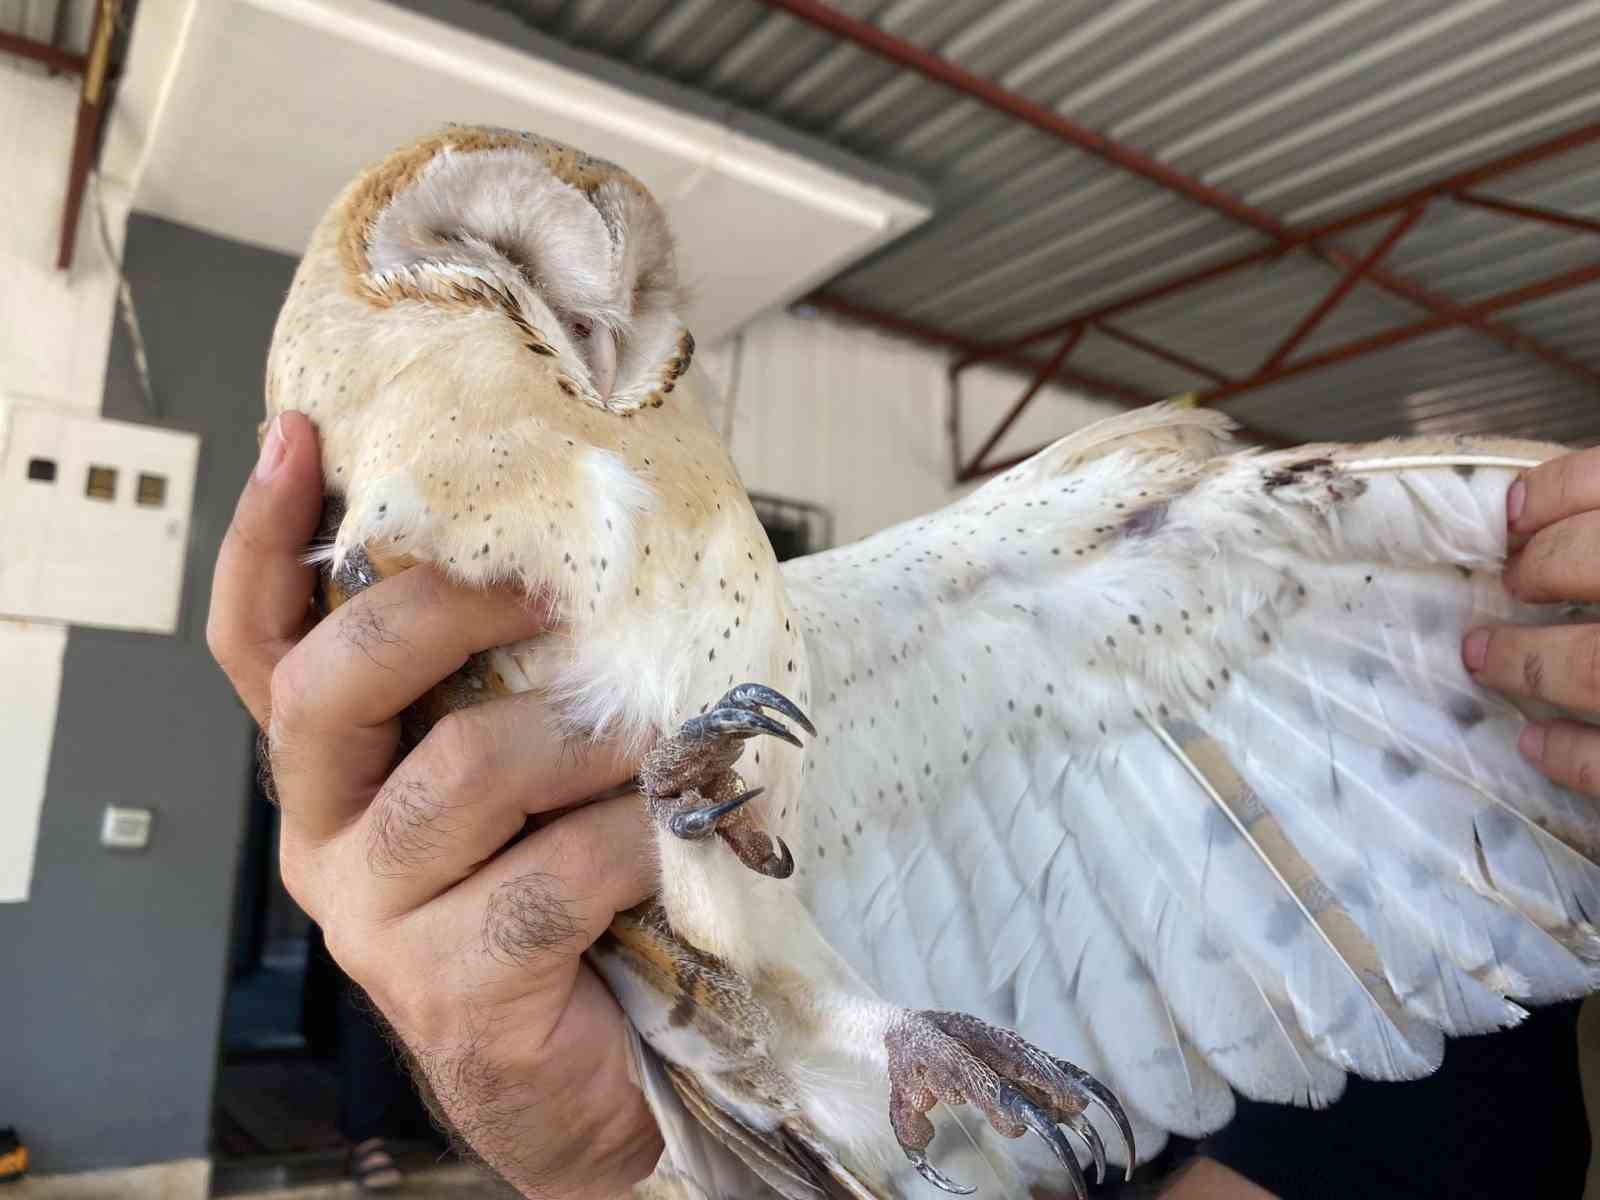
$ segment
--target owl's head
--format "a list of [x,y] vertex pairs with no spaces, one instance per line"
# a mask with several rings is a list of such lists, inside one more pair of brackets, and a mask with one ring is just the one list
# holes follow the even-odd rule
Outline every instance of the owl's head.
[[[336,568],[356,548],[433,563],[472,583],[514,581],[557,596],[575,621],[598,618],[647,592],[636,566],[676,539],[695,542],[683,556],[695,562],[709,521],[761,533],[703,405],[664,215],[641,183],[613,165],[537,137],[498,129],[450,127],[391,154],[348,185],[316,228],[279,315],[267,362],[267,415],[293,408],[318,424],[325,486],[345,513],[327,555]],[[755,540],[738,553],[750,562]]]
[[615,165],[533,135],[502,129],[455,126],[397,151],[360,176],[333,207],[324,222],[347,286],[370,304],[386,307],[417,301],[433,306],[444,320],[452,309],[488,309],[510,322],[529,353],[549,359],[558,388],[605,410],[625,413],[660,402],[663,387],[670,391],[693,349],[679,315],[683,301],[666,217],[643,185]]

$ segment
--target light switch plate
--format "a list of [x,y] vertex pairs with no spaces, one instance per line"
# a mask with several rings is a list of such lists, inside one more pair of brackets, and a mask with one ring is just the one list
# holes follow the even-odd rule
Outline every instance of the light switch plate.
[[108,805],[104,811],[100,835],[100,843],[106,847],[120,849],[143,849],[148,845],[153,815],[150,809]]
[[0,400],[0,566],[0,615],[120,629],[172,633],[178,620],[199,444],[195,434],[82,416],[53,406]]

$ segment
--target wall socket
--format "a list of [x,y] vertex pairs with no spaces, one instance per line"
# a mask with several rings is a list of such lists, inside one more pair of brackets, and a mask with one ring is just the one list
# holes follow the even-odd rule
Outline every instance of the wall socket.
[[153,815],[150,809],[108,805],[104,811],[100,833],[100,844],[105,847],[119,849],[142,849],[148,846]]

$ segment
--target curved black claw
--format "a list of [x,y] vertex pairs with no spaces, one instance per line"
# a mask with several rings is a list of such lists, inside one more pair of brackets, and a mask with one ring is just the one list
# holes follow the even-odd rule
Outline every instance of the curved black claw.
[[1010,1084],[1002,1084],[997,1097],[998,1106],[1045,1141],[1068,1173],[1076,1200],[1088,1200],[1087,1182],[1070,1142],[1046,1112]]
[[732,706],[715,707],[708,712],[690,719],[682,727],[682,735],[693,738],[728,736],[746,738],[765,733],[798,747],[802,746],[801,741],[783,724],[757,711]]
[[976,1191],[976,1187],[956,1184],[931,1164],[923,1150],[905,1149],[906,1155],[920,1175],[930,1183],[946,1192],[957,1195],[971,1195]]
[[713,707],[732,706],[757,706],[774,709],[794,721],[811,736],[817,735],[813,724],[795,704],[782,694],[767,686],[755,683],[744,683],[733,688]]
[[1127,1169],[1130,1175],[1137,1160],[1134,1135],[1130,1122],[1122,1106],[1113,1093],[1091,1074],[1056,1059],[1057,1065],[1073,1074],[1076,1084],[1102,1108],[1117,1126],[1126,1150]]
[[[1107,1163],[1104,1142],[1095,1126],[1087,1117],[1081,1114],[1076,1114],[1063,1119],[1060,1123],[1079,1138],[1089,1150],[1096,1169],[1096,1185],[1103,1185],[1105,1181]],[[1132,1165],[1130,1160],[1129,1170],[1130,1174]]]
[[772,840],[776,847],[776,851],[760,863],[750,865],[751,869],[774,879],[787,879],[794,873],[795,861],[791,852],[781,837],[772,834]]
[[[720,819],[739,808],[760,794],[764,789],[756,788],[745,792],[729,800],[702,807],[681,809],[671,814],[667,820],[668,829],[673,835],[686,840],[699,840],[709,835],[715,830]],[[792,871],[792,858],[789,865]]]

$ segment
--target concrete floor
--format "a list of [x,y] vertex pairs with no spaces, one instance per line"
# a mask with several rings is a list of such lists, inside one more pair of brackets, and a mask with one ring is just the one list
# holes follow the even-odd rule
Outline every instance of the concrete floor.
[[308,1185],[251,1194],[252,1200],[349,1200],[380,1195],[402,1200],[507,1200],[516,1194],[504,1186],[491,1182],[469,1167],[451,1166],[408,1172],[405,1184],[391,1191],[380,1193],[362,1192],[351,1182]]
[[[204,1160],[189,1161],[123,1170],[61,1176],[34,1176],[5,1187],[3,1200],[203,1200],[212,1193],[210,1164]],[[471,1167],[459,1165],[408,1165],[406,1185],[387,1194],[401,1200],[513,1200],[515,1193],[502,1184],[492,1182]],[[1586,1102],[1596,1151],[1600,1151],[1600,996],[1584,1004],[1578,1027],[1578,1047]],[[349,1182],[321,1182],[249,1191],[252,1200],[353,1200],[366,1195]],[[1600,1152],[1591,1158],[1586,1200],[1600,1200]]]

